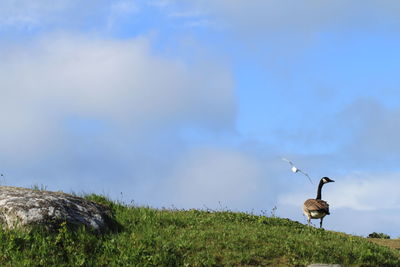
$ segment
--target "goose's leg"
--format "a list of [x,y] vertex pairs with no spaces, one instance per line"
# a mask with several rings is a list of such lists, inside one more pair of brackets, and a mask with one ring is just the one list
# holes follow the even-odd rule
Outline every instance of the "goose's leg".
[[323,218],[321,218],[320,221],[320,228],[322,228]]

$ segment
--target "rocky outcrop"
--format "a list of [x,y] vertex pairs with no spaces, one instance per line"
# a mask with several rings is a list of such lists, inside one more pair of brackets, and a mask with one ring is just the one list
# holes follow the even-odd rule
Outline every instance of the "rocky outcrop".
[[83,225],[98,231],[103,231],[108,229],[112,226],[113,222],[110,211],[106,206],[83,199],[83,198],[59,192],[53,192],[47,191],[5,186],[0,186],[0,224],[7,228],[11,228],[22,227],[32,225],[42,225],[48,228],[57,228],[60,223],[65,221],[70,225]]

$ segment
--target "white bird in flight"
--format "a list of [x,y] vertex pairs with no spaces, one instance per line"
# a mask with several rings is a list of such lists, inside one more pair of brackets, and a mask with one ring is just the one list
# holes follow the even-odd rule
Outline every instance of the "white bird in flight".
[[313,184],[312,180],[308,174],[303,171],[299,169],[295,166],[294,165],[291,161],[285,158],[283,158],[281,159],[287,162],[291,165],[291,170],[293,173],[297,173],[299,172],[306,176],[307,176],[307,177],[312,184]]

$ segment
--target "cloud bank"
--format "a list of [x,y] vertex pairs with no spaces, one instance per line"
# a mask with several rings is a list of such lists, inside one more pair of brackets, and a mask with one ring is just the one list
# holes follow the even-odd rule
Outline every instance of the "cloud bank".
[[284,33],[287,31],[305,34],[319,31],[322,29],[332,29],[351,30],[352,27],[357,28],[373,28],[384,25],[391,26],[400,22],[397,15],[400,8],[398,1],[392,0],[376,1],[372,0],[362,1],[347,1],[343,0],[335,1],[319,1],[303,0],[299,1],[285,0],[271,0],[267,1],[259,0],[248,1],[234,0],[223,0],[219,1],[205,0],[198,0],[194,1],[190,4],[184,4],[185,1],[175,1],[161,1],[164,3],[163,8],[167,5],[174,5],[184,10],[197,10],[196,14],[202,12],[206,14],[211,14],[219,21],[228,23],[226,25],[240,31],[245,31],[249,34],[258,34],[261,32],[278,33]]
[[[2,100],[6,103],[2,107],[3,122],[10,118],[6,128],[12,134],[16,132],[22,132],[24,124],[28,127],[23,120],[24,115],[31,117],[41,117],[45,113],[50,124],[69,114],[121,122],[132,127],[136,125],[148,125],[176,120],[197,123],[206,127],[232,127],[235,115],[235,105],[230,74],[222,68],[200,64],[193,66],[188,66],[177,60],[164,59],[151,54],[147,40],[140,38],[126,41],[90,40],[84,38],[68,36],[64,37],[47,38],[36,43],[31,47],[11,48],[2,56],[1,71]],[[22,121],[15,121],[9,114],[16,114]],[[21,129],[13,125],[20,125]],[[36,129],[30,127],[31,131]]]

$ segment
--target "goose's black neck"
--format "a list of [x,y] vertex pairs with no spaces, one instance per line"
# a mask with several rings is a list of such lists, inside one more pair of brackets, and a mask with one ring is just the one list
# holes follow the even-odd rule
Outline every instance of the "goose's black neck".
[[321,194],[322,188],[324,184],[323,180],[321,179],[319,184],[318,187],[317,195],[316,199],[319,200],[321,200],[321,196],[322,198]]

